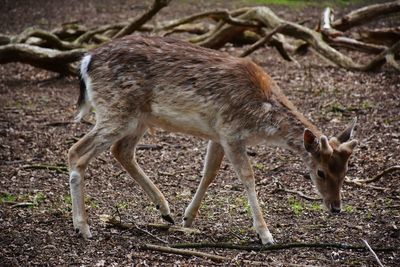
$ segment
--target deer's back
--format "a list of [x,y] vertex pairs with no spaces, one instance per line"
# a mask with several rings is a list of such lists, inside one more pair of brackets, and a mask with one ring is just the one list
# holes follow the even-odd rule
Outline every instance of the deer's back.
[[[221,128],[224,124],[236,125],[240,127],[250,127],[257,124],[266,111],[264,104],[272,99],[271,79],[259,67],[249,60],[236,58],[224,53],[209,49],[203,48],[181,41],[169,38],[153,37],[130,36],[125,38],[111,42],[91,52],[91,61],[88,72],[92,82],[92,102],[96,109],[106,114],[123,113],[127,116],[134,116],[143,118],[150,124],[172,130],[187,132],[197,135],[205,135],[214,134],[215,127]],[[179,129],[180,125],[187,129]]]

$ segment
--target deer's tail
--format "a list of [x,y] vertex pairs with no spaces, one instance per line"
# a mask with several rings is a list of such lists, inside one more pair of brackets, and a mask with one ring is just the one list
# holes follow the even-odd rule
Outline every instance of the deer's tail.
[[88,74],[92,57],[89,53],[88,55],[85,55],[81,61],[80,66],[79,74],[80,86],[80,92],[79,97],[77,103],[77,109],[78,107],[77,113],[75,117],[75,121],[78,122],[87,114],[89,113],[92,106],[90,102],[89,95],[89,93],[91,89],[91,80]]

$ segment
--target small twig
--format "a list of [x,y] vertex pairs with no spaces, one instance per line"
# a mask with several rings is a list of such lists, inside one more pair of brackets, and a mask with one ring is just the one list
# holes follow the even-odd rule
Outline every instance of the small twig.
[[255,43],[248,49],[243,52],[240,56],[241,57],[245,57],[258,49],[262,47],[271,40],[272,36],[277,33],[281,31],[285,26],[286,28],[286,24],[281,24],[266,35]]
[[186,250],[184,249],[180,249],[168,247],[149,244],[144,244],[139,246],[139,248],[148,250],[152,250],[162,252],[176,254],[180,255],[193,256],[210,259],[214,261],[219,261],[217,262],[224,261],[230,261],[230,258],[225,257],[211,254],[197,251]]
[[26,169],[38,169],[53,170],[60,173],[68,173],[68,168],[64,165],[57,166],[44,164],[40,164],[36,165],[26,165],[21,168]]
[[297,194],[298,196],[307,200],[315,201],[316,200],[321,200],[323,199],[319,197],[315,197],[309,196],[300,191],[288,189],[287,188],[283,186],[283,184],[278,181],[276,181],[276,187],[275,191],[283,191],[288,193]]
[[174,232],[179,232],[187,234],[198,234],[201,232],[197,229],[190,228],[175,226],[176,225],[164,224],[154,224],[152,223],[144,225],[138,225],[131,223],[125,223],[121,221],[116,219],[115,217],[107,215],[101,215],[101,220],[107,224],[111,225],[118,228],[125,229],[130,229],[140,227],[152,228],[163,231]]
[[152,144],[140,144],[138,145],[137,145],[136,149],[139,150],[159,150],[163,148],[163,146],[162,145]]
[[172,173],[160,171],[158,171],[158,175],[171,176],[176,176],[176,172]]
[[383,267],[383,265],[377,255],[374,251],[370,246],[366,240],[362,239],[362,240],[365,244],[369,250],[375,258],[378,263],[380,267]]
[[10,201],[4,200],[0,202],[4,204],[10,205],[11,208],[23,207],[36,206],[38,205],[38,203],[32,202],[22,202]]
[[377,181],[382,177],[387,174],[398,171],[400,171],[400,165],[396,165],[388,168],[379,173],[373,177],[369,179],[361,180],[362,179],[352,180],[359,183],[369,183]]
[[158,237],[146,230],[141,228],[134,223],[131,224],[135,227],[134,228],[148,235],[161,242],[165,244],[168,244],[169,242]]
[[[334,248],[338,249],[361,250],[366,250],[365,246],[361,245],[354,245],[338,243],[297,243],[277,244],[269,246],[243,244],[223,243],[211,243],[205,242],[203,243],[177,243],[172,245],[171,247],[178,248],[207,248],[230,249],[248,251],[269,251],[289,249],[296,248],[309,248],[330,249]],[[400,249],[399,247],[381,247],[373,249],[376,251],[386,252],[399,251]]]
[[29,202],[19,202],[21,203],[16,203],[11,206],[11,208],[24,207],[38,206],[37,205],[37,203]]
[[387,188],[375,186],[360,182],[356,180],[352,180],[347,177],[346,177],[344,182],[348,184],[356,185],[357,186],[361,187],[365,187],[377,190],[385,191],[389,189]]
[[72,121],[53,121],[55,122],[46,123],[45,126],[62,126],[70,124],[74,124],[76,122]]

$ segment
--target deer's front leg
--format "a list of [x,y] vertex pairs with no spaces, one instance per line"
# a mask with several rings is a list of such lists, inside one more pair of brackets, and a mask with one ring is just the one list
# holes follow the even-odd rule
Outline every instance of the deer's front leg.
[[245,187],[248,198],[249,203],[252,211],[253,221],[253,225],[263,244],[273,244],[274,240],[271,234],[263,217],[261,209],[258,202],[256,193],[255,188],[255,183],[254,174],[249,160],[246,153],[246,149],[244,144],[238,143],[234,143],[232,144],[224,144],[224,148],[225,154],[228,158],[232,164],[235,171],[240,179],[243,183]]
[[203,176],[194,196],[191,202],[187,208],[186,208],[183,221],[183,225],[186,227],[190,227],[197,214],[200,207],[202,201],[208,188],[211,183],[215,178],[220,167],[224,154],[223,149],[220,144],[216,143],[212,141],[209,141],[206,154],[203,172]]

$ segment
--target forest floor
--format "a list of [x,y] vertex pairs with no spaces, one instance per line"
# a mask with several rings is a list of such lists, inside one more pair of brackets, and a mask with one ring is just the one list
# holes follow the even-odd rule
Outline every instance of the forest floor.
[[[260,261],[267,265],[282,265],[295,264],[325,266],[378,266],[370,251],[333,248],[294,248],[270,251],[250,251],[210,248],[199,248],[195,250],[231,258],[231,261],[219,263],[204,258],[163,253],[142,249],[141,244],[173,245],[179,243],[202,242],[258,245],[259,241],[254,231],[244,188],[235,176],[230,164],[225,159],[215,182],[211,185],[193,227],[200,230],[196,233],[167,232],[150,227],[150,223],[164,223],[155,207],[141,189],[121,168],[107,151],[91,163],[87,171],[86,184],[87,204],[93,236],[92,240],[83,240],[75,235],[72,224],[66,156],[68,149],[93,126],[84,123],[72,124],[79,87],[76,78],[61,78],[56,74],[20,64],[7,64],[0,67],[0,266],[138,266],[252,265],[244,260]],[[301,66],[283,60],[275,50],[267,47],[250,56],[270,74],[299,109],[329,136],[341,131],[354,116],[358,118],[356,138],[360,141],[350,161],[348,175],[350,179],[368,179],[381,171],[400,162],[400,76],[391,68],[385,67],[378,71],[366,73],[343,70],[333,66],[311,52],[297,59]],[[374,248],[391,247],[400,248],[400,200],[399,173],[388,174],[370,185],[377,187],[361,186],[346,183],[343,188],[343,213],[334,217],[323,209],[320,201],[311,201],[276,188],[278,184],[317,198],[310,181],[304,177],[305,168],[299,157],[281,149],[258,146],[249,148],[249,154],[254,167],[258,196],[268,224],[278,244],[297,243],[336,243],[361,245],[364,238]],[[151,149],[139,149],[137,153],[139,163],[166,196],[176,223],[180,223],[185,209],[198,185],[207,141],[184,135],[157,130],[154,135],[148,134],[142,139],[142,144],[149,144]],[[142,1],[114,1],[110,6],[103,0],[75,1],[25,1],[25,6],[18,6],[19,1],[6,1],[0,9],[0,33],[17,34],[26,27],[36,25],[46,28],[52,28],[64,22],[79,21],[90,26],[124,20],[143,10]],[[156,20],[168,19],[217,7],[233,8],[249,5],[249,1],[174,1],[157,15]],[[309,20],[308,25],[316,25],[322,6],[298,6],[292,7],[273,5],[272,9],[278,14],[292,21]],[[117,216],[123,222],[134,222],[138,226],[130,230],[123,230],[105,225],[102,219],[104,215]],[[396,266],[400,260],[399,250],[377,253],[384,266]],[[226,47],[227,52],[237,55],[244,48]],[[341,14],[351,8],[339,5],[335,10]],[[38,165],[59,166],[52,169],[37,169]],[[363,54],[351,53],[353,58],[363,61]],[[23,202],[33,203],[25,206],[14,205]]]

